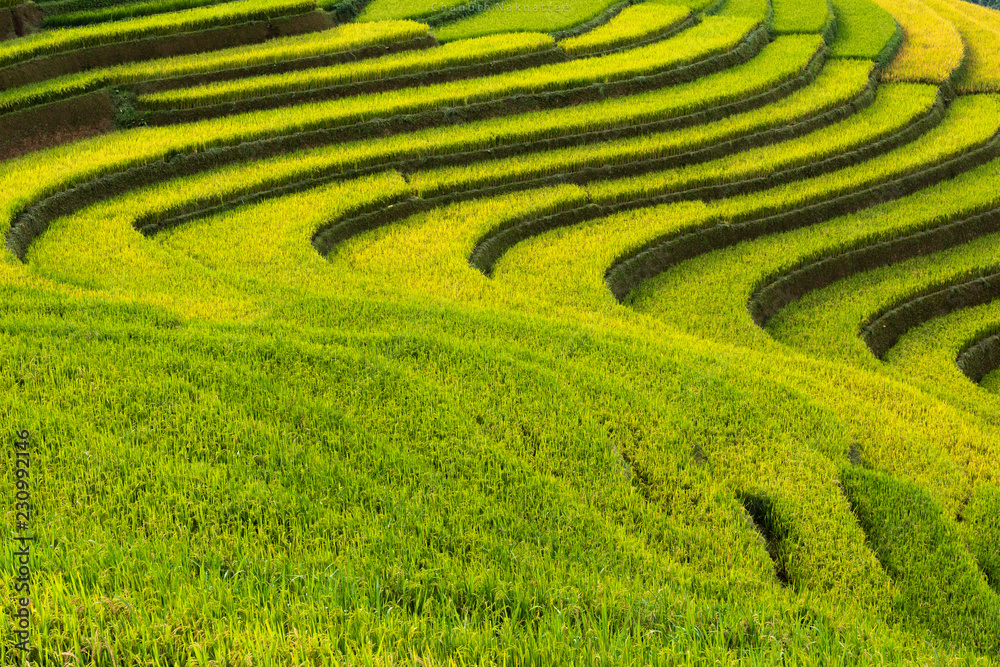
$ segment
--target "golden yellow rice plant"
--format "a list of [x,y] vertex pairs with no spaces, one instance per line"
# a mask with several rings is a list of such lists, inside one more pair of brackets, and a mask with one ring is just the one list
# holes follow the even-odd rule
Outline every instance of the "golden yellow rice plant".
[[963,62],[965,51],[961,36],[953,23],[942,16],[920,0],[875,0],[878,4],[891,13],[903,28],[904,42],[899,52],[886,70],[885,79],[891,81],[921,82],[942,84],[947,81]]

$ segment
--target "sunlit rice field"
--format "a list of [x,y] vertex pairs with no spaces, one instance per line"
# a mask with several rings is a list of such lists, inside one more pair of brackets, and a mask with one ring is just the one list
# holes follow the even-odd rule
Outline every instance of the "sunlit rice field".
[[1000,11],[960,0],[704,0],[436,3],[429,0],[0,0],[0,414],[6,427],[0,663],[14,665],[818,665],[992,665],[1000,661]]

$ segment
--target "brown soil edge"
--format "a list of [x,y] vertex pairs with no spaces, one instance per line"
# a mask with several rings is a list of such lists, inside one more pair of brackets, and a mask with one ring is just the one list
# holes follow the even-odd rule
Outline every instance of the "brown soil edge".
[[855,242],[850,248],[801,263],[795,268],[761,280],[748,301],[747,307],[755,323],[762,328],[782,309],[812,291],[821,289],[852,276],[914,258],[939,252],[964,244],[986,235],[1000,232],[1000,207],[971,214],[956,215],[946,222],[881,241],[874,237]]
[[[777,171],[765,176],[725,183],[720,183],[610,204],[593,204],[597,218],[623,211],[697,199],[709,201],[767,189],[782,183],[816,176],[855,164],[913,140],[938,124],[943,116],[944,105],[941,98],[930,111],[901,130],[846,152],[803,165]],[[549,229],[534,223],[530,223],[521,228],[505,228],[493,230],[479,241],[470,258],[470,264],[489,275],[495,262],[515,244]],[[842,120],[871,101],[875,91],[873,82],[870,93],[830,112],[824,113],[791,126],[765,131],[759,143],[765,144],[800,136],[830,123],[832,119]],[[633,252],[635,256],[669,243],[683,241],[687,238],[714,229],[710,227],[666,239],[658,239]],[[660,167],[656,160],[631,169],[635,173]],[[606,170],[592,170],[602,177],[617,177],[623,174]],[[738,140],[731,143],[734,151],[752,147]],[[609,271],[609,275],[616,271],[617,263]],[[708,155],[706,159],[714,159],[717,155]],[[617,168],[617,172],[626,172],[624,168]],[[582,179],[564,179],[577,181]]]
[[[345,126],[319,129],[272,137],[180,155],[111,173],[69,186],[30,205],[15,216],[7,233],[7,248],[22,260],[31,242],[46,229],[51,221],[97,202],[134,189],[234,163],[252,161],[290,152],[348,140],[384,136],[422,128],[460,124],[475,119],[569,105],[584,101],[594,101],[646,91],[665,85],[673,71],[669,71],[663,76],[647,76],[611,84],[595,84],[584,89],[526,95],[467,105],[459,109],[436,109],[417,114],[376,119]],[[713,67],[726,68],[747,60],[762,49],[768,38],[766,30],[756,30],[740,46],[710,62],[691,65],[691,74]],[[683,119],[671,119],[671,123],[700,123],[717,116],[718,110],[690,114]],[[588,140],[614,133],[594,132],[586,135]]]
[[633,251],[613,265],[605,275],[606,284],[619,301],[623,302],[634,288],[643,282],[682,262],[702,254],[725,248],[743,242],[816,224],[913,193],[976,167],[1000,155],[1000,135],[995,135],[988,142],[959,156],[933,166],[868,188],[796,209],[735,224],[719,224],[658,241],[637,252]]
[[984,270],[983,275],[971,280],[949,283],[929,288],[918,295],[912,296],[876,314],[861,328],[859,335],[877,358],[882,359],[901,337],[911,329],[937,318],[963,309],[986,304],[1000,298],[1000,274],[995,266]]
[[[827,50],[821,47],[799,75],[761,94],[686,115],[654,122],[627,126],[470,151],[383,162],[352,170],[340,171],[279,185],[263,190],[245,194],[219,205],[216,198],[193,202],[150,216],[141,216],[133,225],[148,237],[159,231],[197,218],[219,213],[243,205],[314,188],[333,181],[354,178],[389,169],[406,173],[436,167],[469,164],[484,160],[581,145],[701,124],[708,118],[719,118],[761,106],[786,96],[812,82],[822,68]],[[746,147],[747,143],[755,141],[756,134],[720,143],[723,148],[718,150],[712,145],[665,158],[677,165],[702,161]],[[849,103],[816,114],[813,121],[818,126],[847,116],[870,103],[874,97],[878,79],[873,75],[865,89]],[[412,204],[430,208],[441,205],[443,198],[425,199],[408,195]],[[373,228],[368,223],[356,225],[345,220],[337,229],[355,229],[359,232]],[[775,136],[783,135],[789,130],[778,128],[759,138],[764,143]],[[317,245],[317,250],[325,255],[333,247]],[[350,237],[338,231],[337,241]],[[591,170],[600,177],[606,174],[605,170]],[[376,214],[370,217],[371,224],[380,219]],[[386,221],[397,220],[393,215],[388,215]],[[492,193],[498,194],[501,188],[495,188]]]
[[[468,120],[568,105],[633,94],[654,88],[685,83],[706,75],[742,64],[757,54],[770,39],[765,28],[760,27],[750,32],[735,48],[689,64],[677,66],[652,75],[643,75],[619,81],[589,84],[579,87],[541,93],[518,95],[453,107],[451,113],[462,112]],[[408,86],[431,80],[447,70],[429,72],[319,89],[296,91],[225,104],[194,108],[142,112],[141,118],[149,125],[163,125],[196,121],[256,110],[281,107],[299,103]],[[529,106],[508,110],[504,108],[518,100],[529,101]],[[416,120],[428,115],[435,116],[437,111],[415,113],[410,116]],[[488,74],[490,65],[486,63],[469,67],[483,68]],[[565,55],[557,46],[555,52]],[[399,79],[401,83],[395,84],[394,79]]]
[[150,37],[130,41],[93,46],[39,57],[0,68],[0,80],[4,81],[5,88],[14,88],[90,69],[108,67],[119,64],[202,52],[263,42],[274,37],[308,33],[333,27],[333,20],[322,10],[308,13],[247,22],[203,30]]
[[0,9],[0,41],[23,37],[35,31],[40,24],[44,16],[44,12],[32,2],[28,2],[16,6]]
[[199,121],[208,119],[319,101],[387,91],[479,77],[537,67],[567,60],[565,53],[556,46],[543,50],[482,62],[423,71],[391,77],[353,82],[318,88],[305,89],[185,109],[156,110],[143,108],[139,100],[135,105],[137,117],[142,124],[153,126],[160,126]]
[[0,161],[7,160],[30,152],[52,147],[71,141],[108,132],[114,128],[113,121],[115,110],[111,97],[107,91],[97,91],[85,95],[0,116]]
[[956,357],[956,365],[973,383],[980,384],[985,377],[1000,367],[1000,333],[993,333],[985,336],[963,349]]
[[1,42],[17,38],[18,36],[14,21],[13,14],[11,9],[0,9],[0,42]]
[[698,14],[691,12],[681,21],[650,35],[643,39],[598,51],[578,53],[569,57],[575,59],[581,59],[605,56],[646,46],[672,37],[699,24],[701,19]]

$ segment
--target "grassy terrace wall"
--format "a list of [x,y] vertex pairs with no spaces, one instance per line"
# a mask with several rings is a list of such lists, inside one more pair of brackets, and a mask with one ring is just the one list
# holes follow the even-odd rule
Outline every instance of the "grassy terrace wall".
[[[5,514],[0,663],[147,665],[773,665],[995,664],[1000,661],[1000,392],[1000,267],[995,256],[1000,234],[1000,12],[955,0],[730,0],[582,1],[556,11],[398,0],[53,0],[29,6],[0,0],[0,378],[0,410],[16,453],[0,495]],[[30,569],[31,604],[22,599],[23,567]]]

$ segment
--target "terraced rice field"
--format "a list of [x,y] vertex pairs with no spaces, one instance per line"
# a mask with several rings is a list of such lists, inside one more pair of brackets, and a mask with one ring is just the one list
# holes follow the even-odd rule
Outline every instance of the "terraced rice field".
[[674,0],[519,4],[380,0],[0,0],[0,383],[7,442],[0,663],[80,665],[993,665],[1000,661],[1000,11],[956,0]]

